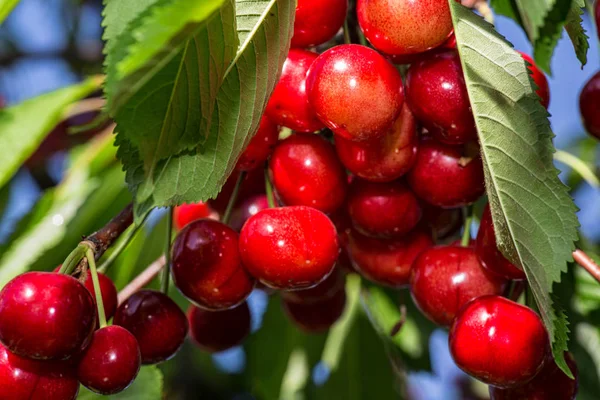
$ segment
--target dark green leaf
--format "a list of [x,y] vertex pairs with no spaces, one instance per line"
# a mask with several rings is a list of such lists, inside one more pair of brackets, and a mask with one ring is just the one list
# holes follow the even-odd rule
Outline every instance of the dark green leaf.
[[493,9],[495,13],[508,17],[514,20],[522,26],[522,23],[516,2],[516,0],[490,0],[490,5]]
[[99,395],[88,390],[83,385],[77,398],[79,400],[100,400],[104,399],[123,400],[161,400],[162,398],[163,376],[160,370],[155,366],[144,366],[141,369],[134,383],[127,389],[121,393],[110,396]]
[[583,21],[581,16],[583,15],[583,8],[585,8],[585,0],[573,0],[567,18],[565,28],[570,38],[575,50],[577,57],[581,63],[582,67],[587,64],[587,53],[589,49],[589,39],[583,26]]

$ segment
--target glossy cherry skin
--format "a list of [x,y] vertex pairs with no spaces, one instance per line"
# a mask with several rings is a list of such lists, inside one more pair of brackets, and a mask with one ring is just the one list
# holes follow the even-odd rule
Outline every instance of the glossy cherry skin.
[[0,344],[0,398],[7,400],[74,400],[78,395],[79,385],[74,368],[68,361],[39,361],[20,357],[10,352],[7,348]]
[[68,275],[44,272],[28,272],[13,279],[0,291],[0,341],[11,351],[21,356],[36,359],[66,359],[83,349],[89,342],[96,325],[96,308],[91,294],[79,281]]
[[476,252],[483,266],[495,273],[503,276],[509,279],[518,280],[526,279],[524,271],[518,268],[505,258],[497,247],[495,233],[490,209],[488,204],[482,216],[480,225],[477,236],[476,245]]
[[180,230],[188,224],[193,221],[200,219],[207,218],[211,212],[210,208],[207,203],[201,202],[197,202],[199,203],[184,204],[174,207],[173,214],[173,221],[176,229]]
[[499,295],[503,293],[507,283],[505,279],[489,272],[482,267],[473,248],[457,246],[436,246],[422,252],[413,264],[410,280],[412,298],[421,311],[432,321],[443,326],[449,326],[460,309],[471,300],[484,295]]
[[416,160],[418,139],[416,128],[416,120],[405,102],[402,107],[401,113],[388,133],[380,138],[365,142],[357,142],[345,139],[340,136],[335,136],[335,145],[338,156],[343,165],[355,175],[372,182],[390,182],[404,175],[412,166]]
[[115,325],[111,325],[100,329],[95,332],[92,340],[80,359],[77,372],[78,378],[82,385],[97,393],[105,395],[114,394],[125,390],[136,378],[141,365],[141,359],[140,350],[136,338],[128,331],[122,327]]
[[274,186],[281,200],[287,205],[301,205],[313,207],[326,213],[330,213],[340,208],[344,201],[347,190],[347,177],[344,169],[336,155],[333,145],[323,138],[314,134],[297,133],[280,142],[273,153],[269,163],[269,171]]
[[212,311],[204,310],[191,305],[187,312],[190,329],[190,337],[197,346],[203,350],[211,353],[223,351],[242,343],[245,338],[249,335],[251,327],[251,316],[247,303],[245,302],[234,308],[222,311]]
[[238,248],[238,235],[233,229],[218,221],[204,219],[189,223],[177,236],[172,247],[172,267],[171,271],[175,286],[192,302],[201,307],[213,310],[220,310],[233,307],[243,302],[254,288],[254,280],[246,271],[242,264]]
[[306,304],[304,305],[319,303],[328,300],[341,290],[343,290],[345,282],[345,276],[343,272],[340,268],[336,267],[327,278],[317,285],[311,288],[298,290],[284,291],[280,292],[281,297],[287,302],[291,303]]
[[294,30],[294,34],[292,38],[291,46],[302,48],[316,46],[332,39],[342,26],[346,17],[347,7],[347,0],[298,0],[295,13]]
[[188,331],[188,323],[185,314],[173,300],[163,293],[153,290],[140,290],[124,301],[119,307],[114,319],[114,324],[121,326],[133,334],[139,344],[142,364],[154,364],[165,361],[173,357],[182,345]]
[[512,301],[499,296],[483,296],[472,301],[460,311],[453,323],[450,332],[449,345],[451,354],[455,362],[463,371],[485,383],[500,387],[514,387],[522,385],[531,380],[540,370],[549,352],[549,338],[540,317],[532,310]]
[[258,130],[238,159],[235,169],[242,171],[248,171],[256,168],[262,165],[270,155],[278,140],[279,136],[279,130],[276,124],[271,121],[267,116],[263,116],[261,119]]
[[246,200],[237,208],[233,212],[229,224],[234,230],[239,232],[244,224],[248,219],[262,210],[269,208],[267,196],[265,195],[257,195],[251,197]]
[[536,92],[540,98],[540,101],[547,110],[550,102],[550,93],[549,84],[547,78],[543,72],[539,68],[534,61],[530,56],[524,53],[519,51],[524,60],[525,60],[529,63],[528,67],[531,76],[535,83],[538,88],[537,88]]
[[600,139],[600,72],[598,72],[586,83],[581,92],[580,97],[580,109],[584,125],[589,134],[599,139]]
[[[98,277],[106,319],[109,320],[113,317],[116,311],[118,302],[118,294],[114,282],[107,276],[101,273],[98,273]],[[96,298],[91,275],[89,271],[83,285],[86,287],[94,299],[94,303],[96,303]]]
[[324,280],[332,271],[339,253],[339,249],[336,228],[327,216],[314,208],[302,206],[265,209],[249,219],[242,229],[240,236],[240,251],[243,263],[251,274],[269,287],[283,289],[299,289],[312,287]]
[[[241,205],[248,197],[265,193],[265,188],[264,171],[260,167],[247,172],[242,182],[235,205],[237,207]],[[208,201],[209,207],[220,214],[224,213],[226,209],[239,177],[240,171],[234,169],[234,170],[224,185],[217,197]]]
[[343,287],[337,291],[330,297],[315,303],[299,303],[290,301],[282,297],[282,306],[285,312],[292,321],[303,331],[309,333],[320,333],[328,330],[342,315],[346,304],[346,294]]
[[372,140],[387,133],[399,115],[404,99],[402,80],[399,73],[390,62],[374,50],[360,45],[339,45],[324,52],[314,61],[308,73],[307,84],[309,100],[321,121],[336,134],[346,139],[357,141]]
[[477,200],[485,191],[483,165],[480,157],[477,153],[472,155],[467,153],[463,147],[446,145],[429,138],[423,138],[420,142],[416,163],[407,176],[409,185],[417,196],[431,205],[443,208],[455,208],[469,204]]

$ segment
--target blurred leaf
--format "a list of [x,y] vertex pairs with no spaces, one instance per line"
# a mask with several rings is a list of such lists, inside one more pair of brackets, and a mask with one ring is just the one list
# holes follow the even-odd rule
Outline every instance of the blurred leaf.
[[522,23],[516,2],[516,0],[490,0],[490,5],[493,9],[495,13],[506,16],[516,21],[520,26]]
[[577,400],[593,400],[597,399],[600,392],[600,332],[597,326],[593,326],[586,323],[579,323],[575,329],[576,341],[573,349],[573,353],[576,359],[579,375],[579,392],[577,396]]
[[123,392],[110,396],[105,396],[94,393],[82,386],[81,387],[77,400],[100,400],[104,399],[125,400],[161,400],[162,398],[163,376],[160,370],[155,366],[145,366],[141,368],[136,379],[132,385]]
[[20,0],[0,0],[0,23],[2,23],[10,13],[17,4],[18,4]]
[[589,39],[583,26],[582,14],[584,13],[583,8],[585,8],[585,0],[573,0],[567,18],[565,28],[570,38],[575,50],[576,55],[581,63],[582,67],[587,64],[587,53],[589,49]]

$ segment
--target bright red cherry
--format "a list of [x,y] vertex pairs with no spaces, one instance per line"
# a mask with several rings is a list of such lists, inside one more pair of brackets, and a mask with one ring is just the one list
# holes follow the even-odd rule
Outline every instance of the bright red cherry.
[[211,353],[223,351],[242,343],[245,338],[249,335],[251,327],[251,316],[247,303],[244,303],[234,308],[222,311],[212,311],[204,310],[194,306],[190,306],[187,313],[190,329],[190,336],[196,345],[203,350]]
[[[235,205],[237,207],[241,205],[244,200],[251,196],[257,195],[265,193],[265,186],[264,173],[263,169],[257,168],[247,172],[242,182]],[[225,183],[217,197],[208,201],[208,206],[220,214],[224,214],[239,177],[240,171],[234,169],[234,170]]]
[[321,121],[336,134],[346,139],[357,141],[371,140],[384,135],[392,126],[399,114],[404,100],[402,80],[400,75],[393,65],[377,52],[365,46],[357,45],[339,45],[324,52],[314,61],[308,73],[307,84],[309,100]]
[[240,236],[240,251],[243,262],[251,274],[267,286],[283,289],[299,289],[312,287],[321,282],[331,273],[339,253],[337,234],[335,227],[329,218],[321,212],[313,208],[302,206],[265,209],[249,219],[242,229]]
[[598,72],[589,80],[583,88],[580,95],[580,109],[584,125],[589,134],[599,139],[600,139],[600,72]]
[[285,291],[280,292],[281,297],[287,302],[306,304],[313,304],[322,302],[328,300],[341,290],[343,290],[345,282],[345,275],[337,266],[326,279],[314,287],[308,289]]
[[84,352],[79,362],[77,374],[82,385],[97,393],[105,395],[114,394],[125,390],[135,379],[139,371],[141,364],[140,350],[135,337],[128,331],[122,327],[115,325],[111,325],[100,329],[96,331],[90,344]]
[[539,68],[534,61],[530,56],[524,53],[519,51],[522,57],[530,64],[528,67],[531,76],[535,83],[538,88],[536,92],[540,98],[540,101],[547,110],[550,102],[550,93],[549,84],[547,78],[543,72]]
[[260,122],[259,128],[255,135],[240,156],[236,165],[236,169],[242,171],[248,171],[256,168],[263,164],[271,153],[277,142],[279,137],[279,129],[267,116],[263,116]]
[[210,207],[206,203],[202,202],[197,202],[199,203],[184,204],[174,207],[173,214],[175,227],[179,230],[183,229],[186,225],[193,221],[200,219],[207,218],[211,212]]
[[0,398],[7,400],[74,400],[78,395],[79,385],[74,368],[69,362],[61,361],[39,361],[20,357],[10,352],[7,348],[0,344]]
[[482,267],[473,248],[456,246],[437,246],[423,251],[413,264],[410,280],[411,292],[414,302],[427,317],[436,323],[443,326],[449,326],[460,309],[471,300],[484,295],[499,295],[503,293],[507,283],[505,279],[491,273]]
[[336,155],[333,145],[323,138],[314,134],[297,133],[280,142],[273,153],[269,163],[269,169],[274,187],[283,202],[287,205],[301,205],[313,207],[326,213],[330,213],[340,208],[345,199],[347,188],[347,177],[344,169]]
[[417,196],[432,205],[443,208],[454,208],[469,204],[477,200],[485,191],[483,167],[479,154],[466,154],[469,149],[458,146],[452,146],[446,145],[429,138],[424,138],[420,142],[416,163],[407,176],[410,187]]
[[346,294],[343,287],[337,291],[330,297],[315,303],[300,303],[289,301],[282,297],[282,305],[284,310],[290,319],[302,330],[308,333],[320,333],[329,329],[341,316],[345,308],[346,300]]
[[44,272],[29,272],[18,276],[9,282],[0,293],[0,340],[10,351],[24,357],[39,359],[66,359],[83,349],[89,342],[95,328],[96,312],[94,301],[90,293],[80,282],[68,275]]
[[456,364],[468,374],[490,385],[501,387],[516,387],[530,381],[540,370],[549,352],[549,338],[540,317],[531,309],[499,296],[483,296],[472,301],[460,311],[451,327],[449,342],[450,352]]
[[185,314],[173,300],[163,293],[153,290],[140,290],[124,301],[119,307],[114,319],[114,324],[123,327],[133,334],[139,344],[141,355],[142,364],[154,364],[170,359],[179,349],[183,343],[188,331],[188,323]]
[[[118,294],[114,283],[109,277],[101,273],[98,273],[98,277],[106,319],[109,320],[113,317],[117,308],[118,300]],[[84,284],[94,299],[94,304],[96,301],[96,297],[90,272],[88,270]]]
[[249,198],[242,203],[238,208],[233,211],[229,224],[234,230],[239,232],[244,224],[248,219],[262,210],[269,208],[268,200],[266,195],[257,195]]
[[388,133],[380,138],[364,142],[357,142],[345,139],[340,136],[335,136],[335,145],[338,156],[343,165],[355,175],[372,182],[387,182],[392,181],[404,175],[412,166],[416,160],[418,139],[416,129],[416,120],[405,102],[402,107],[401,113]]
[[183,295],[200,307],[217,310],[234,307],[244,301],[254,288],[254,281],[242,264],[238,248],[238,235],[233,229],[218,221],[204,219],[189,223],[177,236],[172,247],[172,274],[175,285]]
[[294,33],[291,43],[292,47],[300,47],[302,48],[315,46],[323,43],[333,38],[342,26],[346,17],[347,7],[347,0],[298,0],[296,8],[294,26]]

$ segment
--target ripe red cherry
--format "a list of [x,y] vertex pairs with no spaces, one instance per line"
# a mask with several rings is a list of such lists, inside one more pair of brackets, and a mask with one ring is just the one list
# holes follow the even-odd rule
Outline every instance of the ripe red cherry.
[[547,79],[545,75],[539,68],[534,61],[530,56],[524,53],[519,51],[522,57],[530,64],[528,67],[531,76],[535,83],[538,88],[536,92],[540,98],[540,101],[547,110],[550,102],[550,93],[549,84]]
[[172,247],[172,274],[175,285],[189,300],[201,307],[214,310],[224,309],[233,307],[244,301],[254,288],[254,280],[249,276],[241,262],[238,246],[238,235],[234,230],[218,221],[204,219],[189,223],[177,236]]
[[197,202],[199,203],[183,204],[175,207],[173,211],[173,215],[175,227],[179,230],[183,229],[186,225],[193,221],[200,219],[205,218],[209,216],[211,212],[210,207],[206,203],[202,202]]
[[347,8],[347,0],[298,0],[295,13],[294,32],[291,43],[292,47],[309,47],[321,44],[333,38],[342,26],[346,16]]
[[468,155],[463,147],[446,145],[429,138],[424,138],[420,143],[416,163],[407,176],[410,187],[417,196],[432,205],[444,208],[454,208],[469,204],[477,200],[485,191],[482,161],[478,154]]
[[390,129],[400,113],[404,98],[401,76],[391,63],[374,50],[362,45],[339,45],[324,52],[313,63],[308,73],[307,84],[309,100],[321,121],[336,134],[350,140],[359,141],[370,140],[382,136]]
[[114,324],[121,326],[133,334],[139,344],[142,364],[154,364],[170,359],[179,349],[183,343],[188,331],[188,325],[186,316],[176,303],[165,294],[154,290],[140,290],[124,301],[119,307],[114,319]]
[[496,240],[494,228],[490,209],[488,204],[482,216],[476,242],[476,252],[483,266],[487,268],[493,272],[503,276],[509,279],[521,280],[526,278],[524,271],[518,268],[505,258],[503,254],[498,250]]
[[267,196],[265,195],[257,195],[249,198],[242,203],[232,214],[229,224],[234,230],[239,232],[244,224],[248,219],[262,210],[269,208]]
[[277,142],[279,137],[279,128],[266,116],[262,116],[258,130],[248,145],[242,153],[236,164],[236,169],[242,171],[248,171],[256,168],[263,164],[271,153]]
[[341,290],[343,290],[345,281],[345,275],[337,266],[326,279],[314,287],[308,289],[285,291],[280,292],[281,297],[287,302],[293,303],[310,304],[320,303],[329,299]]
[[354,266],[362,276],[376,283],[393,287],[402,287],[409,284],[410,271],[414,261],[420,253],[433,245],[431,238],[426,232],[418,229],[404,237],[391,239],[376,239],[365,236],[355,231],[349,232],[346,238],[348,254]]
[[74,400],[78,395],[79,385],[74,368],[69,362],[61,361],[39,361],[20,357],[10,352],[7,348],[0,344],[0,395],[2,399],[13,400]]
[[[115,286],[112,280],[107,276],[98,272],[98,276],[103,304],[106,318],[108,320],[113,317],[117,308],[118,300],[118,294]],[[88,270],[84,285],[92,296],[95,304],[96,302],[96,298],[91,275]]]
[[329,329],[342,315],[346,304],[346,294],[343,287],[337,291],[330,297],[315,303],[299,303],[290,301],[282,297],[282,305],[284,310],[290,319],[302,330],[308,333],[320,333]]
[[269,162],[269,169],[274,187],[283,202],[287,205],[301,205],[313,207],[326,213],[335,212],[343,203],[346,195],[347,185],[347,177],[344,169],[337,157],[333,146],[326,140],[318,135],[299,133],[289,137],[278,144]]
[[194,306],[190,306],[187,313],[190,329],[190,337],[199,348],[210,353],[223,351],[242,343],[245,338],[249,335],[251,326],[251,316],[247,303],[244,303],[234,308],[222,311],[212,311],[204,310]]
[[78,352],[88,344],[95,328],[96,315],[94,301],[90,293],[80,282],[68,275],[44,272],[28,272],[13,279],[0,291],[0,340],[10,351],[24,357],[39,359],[66,359]]
[[[258,168],[248,171],[242,182],[235,205],[237,207],[241,205],[244,200],[251,196],[257,195],[265,193],[265,188],[264,171]],[[224,214],[239,177],[240,171],[234,170],[227,180],[217,197],[208,201],[209,207],[220,214]]]
[[100,329],[96,331],[90,344],[84,352],[79,362],[77,374],[82,385],[97,393],[105,395],[114,394],[125,390],[135,379],[139,371],[141,364],[140,350],[135,337],[128,330],[116,325],[112,325]]
[[402,65],[407,64],[411,64],[425,59],[432,56],[432,55],[450,50],[456,50],[456,38],[453,32],[446,41],[440,45],[427,51],[421,53],[403,54],[387,54],[386,56],[392,63]]
[[474,300],[461,310],[451,327],[449,342],[451,354],[456,364],[467,373],[485,383],[500,387],[516,387],[530,381],[540,370],[549,352],[549,339],[540,317],[532,310],[512,301],[499,296],[484,296]]
[[329,218],[321,212],[313,208],[300,206],[265,209],[249,219],[242,229],[240,236],[240,251],[243,262],[250,273],[264,284],[270,287],[284,289],[298,289],[312,287],[319,283],[331,273],[339,253],[337,234],[335,227]]
[[445,42],[452,33],[453,27],[448,2],[443,0],[417,1],[395,0],[357,0],[357,13],[360,26],[366,37],[373,46],[383,52],[390,54],[410,54],[423,52],[440,45]]
[[580,95],[580,109],[584,125],[589,134],[599,139],[600,139],[600,72],[598,72],[589,80],[583,88]]
[[430,319],[441,326],[449,326],[460,309],[471,300],[484,295],[498,295],[503,294],[507,281],[499,276],[493,274],[482,267],[473,248],[456,246],[438,246],[423,251],[413,264],[410,280],[412,298],[421,311]]
[[355,175],[369,181],[378,182],[387,182],[392,181],[404,175],[412,166],[416,159],[418,142],[416,128],[416,121],[408,106],[404,103],[400,115],[388,133],[380,138],[365,142],[357,142],[345,139],[340,136],[335,137],[335,145],[338,156],[343,165]]

